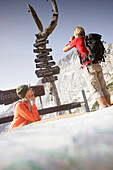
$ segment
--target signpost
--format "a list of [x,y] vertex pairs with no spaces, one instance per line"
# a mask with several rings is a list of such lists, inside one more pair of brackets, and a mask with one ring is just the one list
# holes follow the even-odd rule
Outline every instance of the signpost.
[[[12,90],[1,91],[0,89],[0,104],[2,104],[7,105],[17,101],[18,99],[19,101],[19,98],[16,93],[16,89],[10,89]],[[35,86],[31,86],[31,89],[32,87],[35,95],[35,97],[45,95],[45,93],[44,86],[42,85],[37,85]]]
[[47,40],[48,36],[52,33],[55,28],[57,24],[58,16],[58,10],[57,5],[55,0],[51,0],[51,3],[53,8],[52,12],[53,12],[52,20],[49,26],[44,30],[43,31],[43,26],[40,20],[32,6],[28,4],[27,5],[29,9],[29,13],[30,11],[36,24],[39,30],[39,33],[34,35],[36,36],[36,40],[33,46],[36,48],[32,51],[35,53],[37,53],[35,61],[36,65],[36,69],[37,68],[35,72],[38,78],[39,77],[43,77],[42,79],[42,83],[47,83],[48,90],[52,97],[51,96],[51,101],[54,96],[55,105],[61,105],[60,98],[59,98],[57,89],[55,83],[56,80],[58,79],[57,76],[52,76],[55,74],[59,74],[60,70],[57,65],[57,70],[53,70],[55,69],[51,67],[55,65],[55,62],[54,62],[52,57],[48,56],[49,54],[52,50],[51,48],[46,48],[46,44],[50,42]]
[[[47,38],[52,32],[56,26],[57,24],[58,16],[58,12],[57,5],[55,0],[51,0],[51,1],[53,8],[53,15],[52,20],[48,28],[46,28],[43,32],[43,28],[42,24],[33,8],[28,4],[27,3],[30,12],[31,12],[32,15],[39,30],[39,34],[36,34],[36,41],[34,45],[34,47],[37,49],[34,49],[34,53],[39,53],[35,56],[38,57],[35,59],[36,67],[37,68],[39,68],[40,69],[35,71],[35,72],[38,77],[43,77],[42,79],[42,83],[48,83],[49,85],[49,93],[53,95],[54,96],[55,104],[58,106],[46,108],[39,110],[38,111],[40,115],[56,112],[60,112],[64,110],[68,110],[71,112],[70,110],[77,107],[81,107],[81,103],[84,103],[82,102],[76,102],[68,104],[62,105],[61,105],[57,90],[55,83],[56,80],[58,79],[57,76],[52,76],[60,73],[60,69],[58,66],[52,67],[56,63],[53,61],[49,62],[47,61],[53,60],[52,56],[48,56],[49,54],[52,50],[51,48],[46,49],[46,44],[50,42],[47,39]],[[12,90],[1,91],[0,89],[0,104],[4,104],[5,105],[10,104],[18,100],[19,98],[16,93],[16,89],[10,89]],[[36,85],[36,86],[32,86],[30,87],[34,89],[33,90],[36,98],[38,96],[40,97],[40,101],[42,104],[41,97],[43,95],[45,95],[44,85]],[[12,115],[13,116],[3,117],[5,118],[0,118],[0,124],[12,121],[12,120],[14,116]],[[82,91],[83,96],[85,104],[86,111],[89,111],[89,109],[84,91]]]

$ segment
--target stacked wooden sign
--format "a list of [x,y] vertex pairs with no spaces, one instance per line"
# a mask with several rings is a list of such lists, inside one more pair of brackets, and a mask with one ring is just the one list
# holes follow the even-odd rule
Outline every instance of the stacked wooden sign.
[[59,74],[60,70],[61,69],[57,66],[53,66],[55,65],[55,62],[51,60],[53,60],[53,57],[50,55],[49,55],[52,50],[51,48],[46,48],[46,44],[50,42],[49,41],[45,39],[36,39],[36,43],[33,46],[35,47],[34,51],[33,49],[34,53],[37,53],[35,61],[37,70],[35,72],[38,78],[43,77],[42,79],[42,83],[51,82],[55,81],[56,79],[57,81],[57,76],[52,76],[58,74]]

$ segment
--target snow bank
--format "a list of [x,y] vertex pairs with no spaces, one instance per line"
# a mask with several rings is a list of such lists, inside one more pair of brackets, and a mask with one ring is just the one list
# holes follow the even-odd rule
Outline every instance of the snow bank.
[[0,165],[1,169],[10,169],[14,170],[18,169],[27,169],[31,170],[31,169],[58,170],[62,170],[66,169],[73,170],[105,170],[111,170],[113,167],[113,106],[110,107],[103,110],[99,110],[95,112],[79,114],[71,115],[71,117],[61,118],[65,116],[62,114],[59,120],[51,119],[53,120],[47,119],[47,121],[38,122],[19,128],[7,133],[0,135]]

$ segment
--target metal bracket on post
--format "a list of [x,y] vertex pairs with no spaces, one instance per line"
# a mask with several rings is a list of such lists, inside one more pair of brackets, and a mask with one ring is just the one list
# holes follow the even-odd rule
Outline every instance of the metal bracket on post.
[[84,101],[85,104],[84,104],[86,112],[90,112],[90,111],[87,100],[85,93],[84,89],[83,91],[82,89],[82,93]]

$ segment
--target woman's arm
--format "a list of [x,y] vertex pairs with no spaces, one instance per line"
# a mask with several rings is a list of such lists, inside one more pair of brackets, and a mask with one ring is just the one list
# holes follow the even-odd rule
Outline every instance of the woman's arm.
[[20,116],[29,121],[34,122],[35,122],[38,117],[40,117],[37,111],[37,109],[35,105],[32,105],[31,108],[31,112],[27,109],[25,105],[24,105],[20,102],[18,103],[17,104],[15,108],[15,112],[19,114]]
[[35,104],[34,104],[32,105],[31,106],[31,110],[32,114],[37,115],[38,120],[41,120],[41,118],[38,112],[37,108]]

